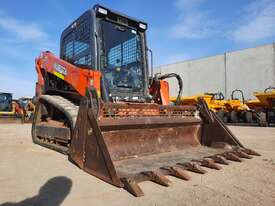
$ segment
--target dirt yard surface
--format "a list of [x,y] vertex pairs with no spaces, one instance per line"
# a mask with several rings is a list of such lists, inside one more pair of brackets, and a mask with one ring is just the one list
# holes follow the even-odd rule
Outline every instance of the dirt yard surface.
[[190,172],[192,179],[191,181],[184,181],[168,176],[173,183],[172,187],[164,187],[151,182],[144,182],[140,184],[146,196],[137,198],[122,189],[117,188],[87,174],[68,161],[66,156],[60,154],[33,144],[30,135],[31,125],[11,124],[0,124],[0,206],[26,205],[31,206],[53,206],[64,205],[68,206],[97,205],[115,205],[119,206],[126,205],[171,205],[189,205],[207,205],[211,206],[220,205],[256,205],[275,206],[275,128],[239,127],[230,127],[244,145],[261,153],[262,157],[255,157],[250,160],[246,160],[242,163],[233,162],[228,166],[224,166],[221,171],[207,169],[208,173],[204,175],[195,174]]

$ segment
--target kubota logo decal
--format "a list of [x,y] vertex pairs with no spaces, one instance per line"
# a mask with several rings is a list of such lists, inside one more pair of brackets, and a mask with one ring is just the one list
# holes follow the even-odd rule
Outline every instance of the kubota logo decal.
[[56,71],[57,72],[65,76],[67,75],[67,69],[63,66],[59,64],[55,63],[54,66],[54,67]]

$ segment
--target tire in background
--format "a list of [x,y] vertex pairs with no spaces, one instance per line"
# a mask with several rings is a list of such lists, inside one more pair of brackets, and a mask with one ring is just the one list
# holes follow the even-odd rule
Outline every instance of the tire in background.
[[267,120],[266,113],[262,112],[258,112],[257,115],[257,123],[261,126],[265,127],[268,126]]
[[235,123],[239,122],[238,121],[238,113],[236,111],[232,111],[231,113],[230,111],[230,122]]
[[253,123],[253,115],[251,111],[246,111],[244,114],[244,122],[247,123]]
[[228,116],[227,112],[222,109],[217,112],[217,116],[225,123],[228,123]]

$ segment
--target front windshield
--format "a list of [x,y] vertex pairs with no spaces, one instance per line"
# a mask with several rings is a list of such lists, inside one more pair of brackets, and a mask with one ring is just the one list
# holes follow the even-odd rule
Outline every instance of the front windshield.
[[141,38],[137,31],[133,29],[117,25],[117,24],[101,20],[101,30],[102,42],[101,46],[102,50],[101,59],[101,70],[104,74],[105,85],[107,89],[110,96],[116,96],[116,92],[120,95],[122,90],[129,94],[133,92],[139,93],[143,91],[144,79],[144,75],[142,63],[142,57]]
[[28,103],[28,99],[26,99],[22,98],[21,100],[20,98],[18,102],[19,104],[22,108],[26,108],[26,107]]

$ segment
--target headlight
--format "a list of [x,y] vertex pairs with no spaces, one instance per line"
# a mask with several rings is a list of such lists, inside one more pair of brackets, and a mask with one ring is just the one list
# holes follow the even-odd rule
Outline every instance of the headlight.
[[100,13],[104,15],[107,15],[108,13],[109,12],[105,9],[100,7],[98,9],[98,13]]
[[144,29],[142,30],[146,30],[147,29],[147,25],[143,23],[139,23],[139,28]]

